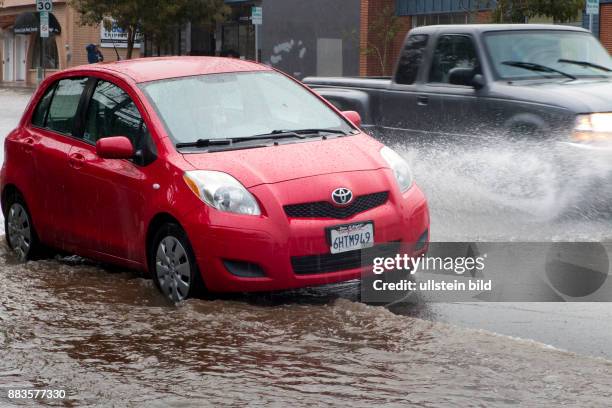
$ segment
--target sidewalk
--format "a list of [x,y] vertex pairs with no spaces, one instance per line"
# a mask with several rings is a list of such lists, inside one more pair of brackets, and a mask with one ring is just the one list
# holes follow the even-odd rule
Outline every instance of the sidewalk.
[[26,84],[25,81],[0,81],[0,88],[7,89],[16,89],[31,90],[31,91],[36,89],[37,85],[33,84]]

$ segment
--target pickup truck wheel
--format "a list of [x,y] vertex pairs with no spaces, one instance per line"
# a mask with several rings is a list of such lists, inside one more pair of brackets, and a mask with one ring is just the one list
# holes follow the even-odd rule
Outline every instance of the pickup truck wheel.
[[5,216],[5,222],[6,240],[9,247],[16,255],[19,261],[23,262],[33,259],[40,252],[41,248],[36,232],[32,223],[32,219],[27,206],[21,195],[17,191],[7,198],[6,204],[7,212]]

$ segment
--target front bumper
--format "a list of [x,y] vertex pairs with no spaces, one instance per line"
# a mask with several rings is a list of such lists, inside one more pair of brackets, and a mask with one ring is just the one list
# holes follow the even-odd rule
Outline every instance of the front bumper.
[[[363,221],[374,221],[375,249],[382,249],[395,254],[397,247],[387,245],[395,243],[401,245],[401,252],[415,256],[427,250],[429,225],[429,213],[426,200],[421,190],[415,185],[402,195],[391,183],[381,187],[390,190],[389,198],[385,204],[345,219],[303,218],[288,218],[281,206],[266,209],[262,217],[255,217],[226,214],[221,215],[215,211],[195,211],[190,214],[184,225],[195,253],[201,274],[208,290],[215,292],[236,292],[271,291],[321,285],[359,278],[365,269],[360,262],[355,262],[355,254],[343,253],[353,260],[348,262],[349,268],[328,272],[296,273],[296,260],[306,260],[310,257],[320,255],[321,264],[347,261],[331,257],[325,231],[327,227]],[[280,191],[268,186],[260,186],[251,189],[262,203],[279,201]],[[264,272],[266,276],[239,276],[229,271],[228,265],[252,265]],[[366,182],[353,180],[351,187],[355,191],[367,188]],[[338,186],[338,175],[333,177],[320,176],[325,182]],[[288,202],[286,197],[281,197],[280,202]]]

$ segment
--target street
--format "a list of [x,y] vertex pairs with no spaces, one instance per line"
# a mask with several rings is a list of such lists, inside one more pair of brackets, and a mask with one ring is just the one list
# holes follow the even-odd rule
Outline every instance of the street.
[[[3,387],[22,388],[41,386],[65,390],[77,406],[103,400],[120,406],[125,396],[151,406],[174,406],[227,403],[298,405],[320,404],[364,406],[406,403],[455,406],[528,404],[532,406],[562,405],[599,406],[609,405],[612,376],[612,308],[609,303],[417,303],[388,309],[361,304],[356,282],[271,295],[240,295],[210,299],[191,299],[180,307],[169,306],[155,290],[151,281],[131,272],[105,269],[76,257],[16,264],[3,243],[0,249],[0,347],[4,356],[0,363],[0,382]],[[440,160],[440,150],[419,150],[406,142],[399,146],[412,163],[416,179],[429,197],[432,220],[432,241],[519,241],[527,239],[538,241],[611,241],[610,219],[602,215],[553,218],[546,216],[557,202],[543,201],[538,203],[509,200],[457,170],[476,161],[499,162],[500,152],[473,151]],[[20,89],[0,89],[0,134],[4,137],[17,123],[30,93]],[[533,156],[532,166],[543,165]],[[512,166],[511,157],[504,164]]]

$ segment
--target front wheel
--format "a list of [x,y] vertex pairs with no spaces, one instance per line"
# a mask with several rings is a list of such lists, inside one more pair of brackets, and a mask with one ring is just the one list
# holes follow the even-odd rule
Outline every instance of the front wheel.
[[32,259],[40,249],[40,245],[36,233],[32,224],[31,217],[24,200],[19,193],[14,193],[9,199],[7,203],[8,210],[6,214],[5,223],[6,238],[8,245],[15,253],[19,261],[24,262]]
[[180,226],[170,222],[160,228],[153,241],[150,264],[152,268],[151,273],[156,285],[164,295],[174,302],[180,302],[192,296],[201,287],[199,273],[193,251],[186,234]]

